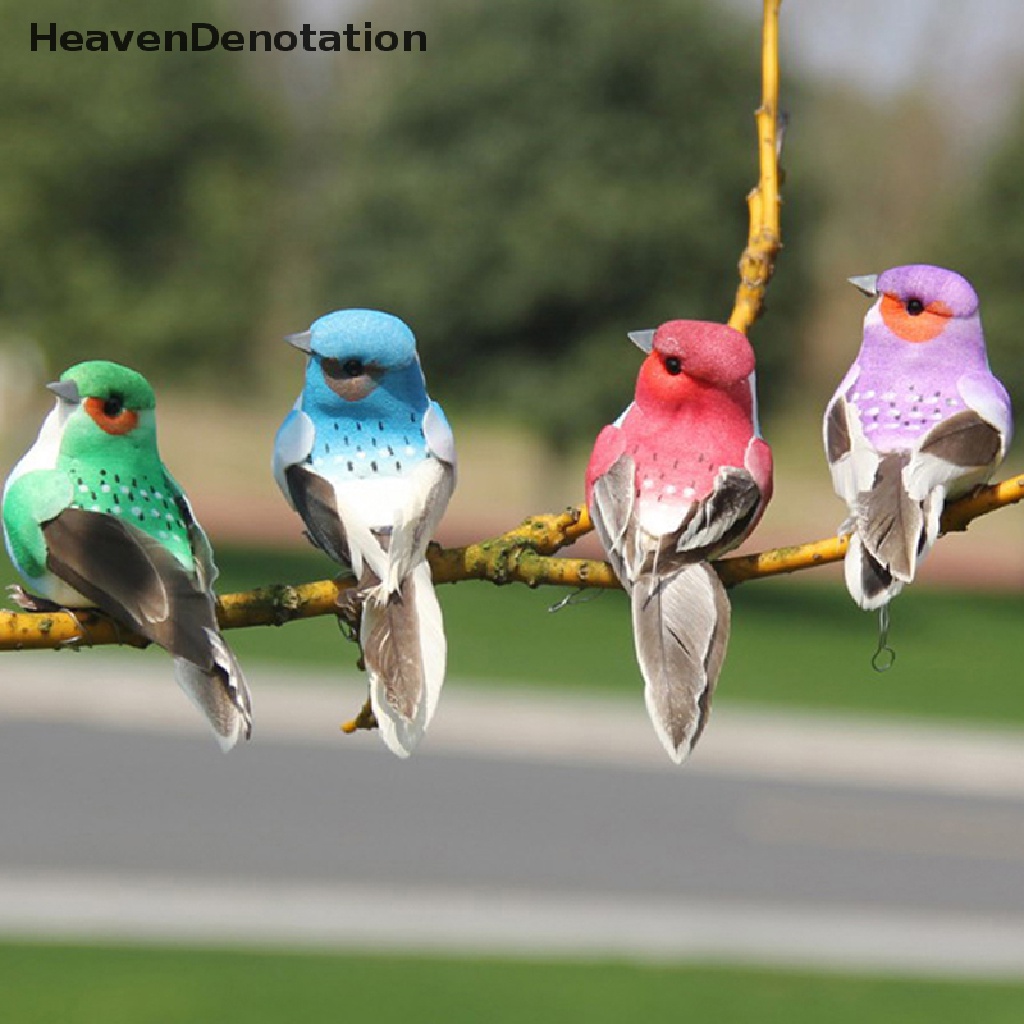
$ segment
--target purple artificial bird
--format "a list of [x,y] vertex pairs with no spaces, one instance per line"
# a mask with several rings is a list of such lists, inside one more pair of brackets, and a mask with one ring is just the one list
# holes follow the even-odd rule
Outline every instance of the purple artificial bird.
[[877,299],[865,317],[862,348],[826,409],[824,420],[824,442],[835,490],[848,506],[849,516],[839,531],[850,535],[845,562],[845,584],[856,603],[865,610],[883,609],[915,576],[916,569],[936,540],[944,502],[985,482],[1002,459],[1013,434],[1010,397],[989,369],[976,292],[966,279],[952,271],[929,265],[906,265],[874,275],[849,279],[864,293]]
[[586,473],[587,502],[596,533],[631,602],[636,657],[645,682],[645,701],[657,734],[672,759],[678,764],[691,752],[705,725],[730,632],[730,607],[725,589],[709,560],[740,544],[759,521],[772,492],[772,456],[757,428],[753,349],[743,334],[722,324],[673,320],[656,329],[629,335],[648,355],[638,374],[634,401],[613,425],[603,428],[596,441]]

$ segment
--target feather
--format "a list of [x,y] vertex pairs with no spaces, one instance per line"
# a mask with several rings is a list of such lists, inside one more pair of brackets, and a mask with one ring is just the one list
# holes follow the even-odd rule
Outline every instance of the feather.
[[925,538],[919,544],[919,562],[938,537],[941,512],[946,498],[959,496],[986,481],[1001,457],[1002,435],[974,411],[964,411],[937,424],[922,440],[917,449],[912,452],[903,476],[905,490],[910,497],[920,503],[925,516]]
[[856,603],[864,610],[875,610],[886,604],[901,592],[905,582],[897,579],[864,548],[860,536],[855,532],[849,536],[849,544],[844,561],[844,577],[847,588]]
[[631,598],[636,655],[645,683],[645,702],[656,731],[671,758],[680,764],[694,747],[706,723],[729,637],[730,608],[726,592],[714,570],[705,562],[686,565],[670,575],[642,574],[634,585]]
[[334,484],[329,484],[333,489],[339,522],[343,526],[353,570],[357,576],[362,575],[364,563],[380,579],[386,578],[387,566],[387,555],[378,537],[367,521],[358,502],[350,499],[347,492]]
[[907,481],[921,485],[921,462],[919,454],[894,453],[881,456],[873,487],[859,495],[852,508],[854,529],[845,558],[844,574],[848,589],[857,604],[865,610],[877,610],[900,593],[904,585],[913,581],[918,567],[930,551],[938,536],[946,489],[939,480],[921,495],[911,491]]
[[592,485],[591,504],[591,516],[596,532],[617,576],[628,590],[636,571],[634,560],[628,552],[630,537],[634,534],[633,513],[635,501],[635,463],[630,455],[620,455],[606,472],[597,477]]
[[759,403],[756,378],[756,369],[751,371],[747,383],[750,400],[750,415],[755,436],[759,438],[763,437],[759,416]]
[[345,499],[334,484],[307,465],[299,464],[286,467],[285,476],[293,506],[303,519],[312,542],[342,566],[348,566],[357,577],[362,576],[364,561],[378,579],[386,578],[387,556],[379,540],[356,509],[352,501]]
[[308,536],[315,546],[341,565],[352,566],[346,530],[339,516],[336,502],[335,489],[329,481],[304,464],[292,464],[284,470],[287,492],[291,497],[291,503],[305,524]]
[[700,552],[703,557],[711,557],[735,546],[749,531],[762,508],[763,498],[760,490],[749,471],[732,467],[721,467],[718,472],[712,492],[703,501],[692,504],[689,516],[683,520],[675,542],[675,551],[689,553],[692,561],[694,552]]
[[453,433],[441,408],[436,402],[430,402],[423,418],[423,430],[428,449],[433,456],[448,464],[454,469],[457,462]]
[[910,461],[906,452],[882,455],[871,489],[860,493],[852,509],[857,529],[865,551],[894,577],[904,582],[910,582],[914,576],[918,551],[924,525],[922,505],[908,495],[904,482],[904,470]]
[[[864,435],[856,408],[848,403],[838,392],[826,414],[824,424],[824,440],[834,488],[849,508],[861,493],[870,489],[879,467],[879,455]],[[857,374],[851,370],[841,387],[840,393],[848,386],[848,382],[856,379]]]
[[286,473],[288,467],[306,462],[312,452],[315,440],[315,430],[312,420],[301,408],[301,397],[283,422],[276,435],[272,456],[272,472],[280,490],[294,507],[294,503]]
[[173,663],[175,679],[186,695],[208,720],[222,749],[226,752],[234,747],[240,738],[249,739],[252,725],[250,696],[236,659],[219,634],[210,631],[209,639],[215,654],[215,664],[211,670],[206,670],[183,658],[175,658]]
[[422,461],[413,471],[403,504],[395,511],[387,562],[388,566],[387,578],[382,582],[388,592],[395,591],[414,565],[423,559],[428,545],[447,507],[455,487],[455,470],[452,464],[431,458]]
[[1000,436],[1001,443],[999,457],[1003,457],[1012,440],[1014,431],[1013,416],[1010,397],[1001,382],[989,373],[982,374],[976,372],[963,374],[957,381],[957,389],[967,407],[973,410],[986,422],[993,426]]
[[402,582],[400,589],[390,593],[383,599],[372,589],[363,605],[361,636],[364,658],[370,683],[370,700],[386,745],[400,757],[408,757],[420,741],[436,710],[444,677],[446,658],[446,642],[440,608],[433,588],[428,564],[422,561]]
[[846,401],[840,397],[835,399],[828,409],[825,419],[825,446],[829,465],[834,464],[851,451],[851,443],[849,427],[847,422]]
[[176,480],[165,467],[164,472],[170,486],[173,490],[176,504],[188,531],[190,546],[195,562],[198,588],[205,591],[211,591],[219,575],[219,570],[215,562],[212,546],[205,532],[197,520],[187,497]]
[[973,411],[964,411],[953,416],[936,425],[923,439],[918,449],[919,453],[926,454],[950,464],[960,470],[991,466],[1001,454],[1001,438],[998,430]]
[[219,633],[213,596],[160,542],[126,522],[106,514],[68,508],[43,526],[49,570],[102,610],[166,650],[175,658],[175,676],[186,693],[207,717],[225,750],[232,746],[243,732],[247,737],[251,726],[251,702],[245,681],[236,660]]

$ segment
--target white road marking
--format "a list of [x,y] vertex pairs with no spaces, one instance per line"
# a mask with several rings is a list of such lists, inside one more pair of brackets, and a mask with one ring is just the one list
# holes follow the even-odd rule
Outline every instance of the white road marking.
[[[699,774],[1007,798],[1024,797],[1024,730],[951,727],[890,719],[742,708],[719,703],[697,750],[682,768],[671,765],[658,744],[638,693],[634,700],[485,688],[452,681],[447,684],[436,717],[416,757],[444,754],[522,761],[608,765],[648,771]],[[174,684],[168,659],[160,652],[122,651],[117,658],[91,651],[55,653],[42,651],[5,656],[0,686],[0,717],[63,721],[109,727],[206,736],[206,726]],[[366,694],[364,681],[356,675],[331,677],[263,664],[247,672],[254,703],[253,743],[284,742],[340,744],[359,750],[380,744],[376,735],[341,736],[338,726],[358,711]]]
[[1021,977],[1024,973],[1024,919],[878,911],[858,907],[798,908],[761,904],[672,902],[533,892],[427,887],[415,889],[225,881],[194,882],[159,876],[72,875],[5,871],[0,876],[0,934],[17,938],[187,944],[200,947],[289,948],[367,952],[439,953],[453,955],[569,956],[575,959],[619,957],[649,961],[711,961],[947,977]]

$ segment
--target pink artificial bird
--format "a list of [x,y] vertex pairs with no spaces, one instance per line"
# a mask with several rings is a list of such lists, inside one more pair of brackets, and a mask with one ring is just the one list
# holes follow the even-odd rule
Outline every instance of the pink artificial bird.
[[596,441],[586,473],[587,503],[595,529],[612,566],[631,599],[636,656],[645,682],[645,701],[657,733],[672,759],[678,764],[691,752],[704,727],[728,642],[731,610],[725,589],[708,561],[739,545],[758,523],[772,492],[772,456],[757,427],[753,350],[743,333],[717,323],[676,320],[651,331],[630,333],[631,339],[649,354],[639,371],[634,401],[613,425],[603,428]]

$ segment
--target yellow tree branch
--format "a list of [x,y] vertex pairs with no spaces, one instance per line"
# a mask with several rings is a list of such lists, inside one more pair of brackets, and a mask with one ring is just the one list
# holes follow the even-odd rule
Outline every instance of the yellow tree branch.
[[740,281],[729,325],[745,333],[762,313],[765,293],[773,272],[776,256],[781,248],[779,155],[781,147],[779,109],[778,17],[781,0],[765,0],[762,39],[762,102],[755,116],[758,141],[759,183],[748,195],[749,232],[747,245],[739,261]]
[[[575,508],[562,513],[531,517],[520,526],[496,538],[458,548],[445,549],[432,544],[428,556],[436,584],[480,579],[499,584],[518,582],[534,587],[544,585],[613,589],[620,586],[610,566],[603,561],[556,557],[554,553],[577,540],[586,521]],[[94,611],[82,611],[74,613],[0,612],[0,651],[119,644],[145,646],[146,641]],[[284,624],[288,621],[338,613],[338,597],[353,584],[345,579],[295,585],[278,585],[220,597],[217,616],[223,629]],[[713,564],[727,586],[799,571],[841,560],[846,550],[846,538],[836,537],[749,555],[724,558]],[[962,531],[977,517],[1024,500],[1024,473],[947,504],[941,523],[944,532]]]

